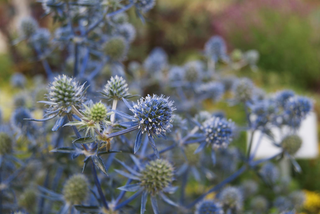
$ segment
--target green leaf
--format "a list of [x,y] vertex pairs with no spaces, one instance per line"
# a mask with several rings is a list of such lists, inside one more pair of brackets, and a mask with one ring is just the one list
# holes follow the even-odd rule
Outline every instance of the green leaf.
[[83,138],[79,138],[73,141],[72,143],[75,144],[73,143],[80,144],[86,144],[94,142],[94,139],[90,137],[81,137]]
[[93,161],[96,166],[105,174],[108,176],[108,175],[103,162],[101,158],[99,156],[95,155],[93,156],[92,157]]
[[68,147],[59,147],[61,148],[57,148],[50,151],[52,152],[65,153],[71,153],[75,152],[74,148]]

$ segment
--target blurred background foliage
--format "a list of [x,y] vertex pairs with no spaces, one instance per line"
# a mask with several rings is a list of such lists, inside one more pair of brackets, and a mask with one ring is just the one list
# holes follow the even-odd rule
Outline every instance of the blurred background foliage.
[[[132,60],[142,61],[154,47],[161,46],[168,53],[170,63],[180,65],[190,60],[201,58],[204,44],[212,35],[219,35],[226,39],[229,54],[236,48],[245,51],[252,49],[259,50],[260,58],[258,65],[259,71],[253,72],[249,69],[238,74],[240,76],[248,76],[259,86],[271,93],[281,89],[288,88],[295,90],[299,94],[310,96],[315,100],[315,110],[320,116],[320,38],[319,34],[320,26],[320,2],[313,0],[211,0],[159,0],[156,7],[148,15],[144,26],[135,15],[134,10],[129,11],[132,24],[136,25],[137,33],[137,38],[130,51],[128,58],[128,62]],[[19,72],[25,74],[29,81],[36,76],[45,74],[41,65],[37,60],[34,53],[24,45],[17,46],[8,45],[5,52],[0,55],[0,105],[4,112],[4,119],[7,119],[13,103],[11,96],[19,91],[12,90],[9,80],[12,73]],[[306,213],[320,213],[320,185],[318,181],[320,176],[320,158],[313,160],[299,160],[304,173],[300,175],[293,174],[297,185],[306,190],[307,198],[305,205]],[[0,30],[3,40],[12,45],[17,34],[16,29],[16,24],[13,20],[17,12],[13,2],[18,1],[0,0]],[[27,2],[31,9],[31,15],[38,20],[40,26],[54,29],[55,25],[51,21],[50,17],[42,17],[43,12],[40,4],[31,0]],[[245,120],[237,107],[214,106],[210,103],[205,103],[208,110],[226,109],[226,114],[240,124]],[[50,58],[49,63],[53,69],[66,60],[62,58]],[[240,136],[237,142],[245,149],[246,136]],[[318,128],[320,137],[320,125]]]

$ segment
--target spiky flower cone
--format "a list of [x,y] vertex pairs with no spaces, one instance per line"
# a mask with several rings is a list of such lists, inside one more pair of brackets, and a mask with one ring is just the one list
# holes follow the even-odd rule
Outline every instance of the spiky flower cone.
[[128,45],[125,39],[121,36],[116,36],[118,37],[113,37],[106,41],[103,48],[104,53],[113,60],[123,60],[125,57],[127,53],[128,49]]
[[282,148],[291,155],[294,155],[300,148],[302,144],[302,142],[301,138],[297,135],[289,135],[284,138],[281,143]]
[[0,132],[0,155],[10,154],[12,151],[12,142],[13,144],[12,140],[8,134],[4,132]]
[[155,160],[149,162],[149,163],[141,173],[142,174],[141,179],[141,186],[149,193],[153,195],[157,194],[165,188],[169,186],[172,181],[173,177],[173,166],[166,160],[161,159],[157,159]]
[[254,90],[254,86],[251,80],[247,78],[242,78],[240,79],[234,83],[233,87],[233,91],[234,97],[235,99],[241,102],[245,102],[251,99],[253,95]]
[[76,174],[67,180],[63,188],[63,194],[65,201],[71,204],[80,204],[87,198],[89,191],[89,184],[87,178],[82,174]]
[[119,100],[123,98],[127,98],[130,94],[128,92],[128,85],[124,79],[123,78],[116,75],[115,77],[111,77],[111,78],[107,83],[104,88],[103,93],[103,95],[107,97],[108,100],[117,99]]
[[107,109],[105,105],[99,102],[99,103],[94,104],[90,110],[90,115],[91,119],[95,122],[99,122],[104,120],[107,116]]
[[38,24],[35,19],[34,19],[31,17],[26,17],[28,18],[23,18],[20,23],[19,28],[20,33],[22,37],[26,37],[27,38],[33,35],[38,29]]
[[37,196],[35,190],[31,188],[28,188],[20,195],[18,203],[20,207],[22,207],[28,210],[28,211],[32,211],[36,204],[37,198]]

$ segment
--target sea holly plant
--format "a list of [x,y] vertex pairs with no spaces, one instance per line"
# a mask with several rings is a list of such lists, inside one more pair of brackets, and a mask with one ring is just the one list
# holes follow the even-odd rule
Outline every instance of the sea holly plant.
[[[43,78],[35,78],[34,84],[38,89],[29,89],[22,74],[13,75],[11,83],[16,90],[24,90],[24,94],[14,97],[15,106],[9,122],[0,119],[0,213],[95,213],[99,214],[114,213],[213,213],[217,214],[252,213],[293,213],[300,210],[305,199],[304,194],[296,189],[289,189],[290,182],[283,178],[277,163],[283,158],[289,158],[295,171],[303,173],[294,156],[305,142],[298,134],[301,124],[312,110],[312,100],[288,90],[267,94],[249,79],[234,73],[245,68],[259,72],[256,65],[259,55],[256,50],[230,52],[223,38],[219,36],[209,38],[199,59],[176,65],[169,64],[170,56],[160,47],[155,47],[144,60],[132,61],[127,53],[137,35],[127,11],[132,9],[145,24],[147,14],[157,3],[152,0],[41,0],[44,14],[53,18],[57,27],[54,32],[40,28],[34,18],[24,18],[19,25],[19,37],[16,44],[24,42],[32,49],[44,68],[48,82]],[[274,147],[280,148],[280,152],[264,159],[256,159],[255,155],[263,137],[270,139]],[[221,110],[209,111],[208,104],[215,105],[219,103],[232,106],[244,120],[236,124],[237,119]],[[241,133],[251,132],[247,151],[241,147]],[[59,55],[64,61],[56,66],[48,55]],[[253,139],[258,132],[260,136],[253,149]],[[275,140],[275,130],[283,136]],[[251,176],[249,180],[243,175],[249,171]],[[267,193],[260,189],[267,189]]]

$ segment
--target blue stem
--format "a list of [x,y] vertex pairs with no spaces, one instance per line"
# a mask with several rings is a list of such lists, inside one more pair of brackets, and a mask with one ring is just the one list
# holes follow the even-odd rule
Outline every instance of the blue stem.
[[84,74],[88,63],[89,57],[89,51],[88,48],[84,57],[84,59],[82,63],[81,69],[79,75],[81,78]]
[[99,195],[104,207],[108,210],[109,210],[109,208],[105,197],[102,191],[101,187],[97,174],[94,163],[92,160],[92,171],[94,178],[95,183],[98,190]]
[[134,5],[134,2],[132,1],[131,0],[130,4],[129,4],[126,6],[118,10],[108,14],[107,15],[108,18],[117,14],[124,12],[129,9]]
[[78,73],[78,69],[79,53],[79,44],[76,43],[74,46],[74,50],[75,54],[74,52],[75,57],[74,62],[74,75],[72,76],[77,77]]
[[142,190],[141,190],[137,192],[133,195],[123,202],[119,204],[115,207],[115,210],[119,210],[120,209],[132,201],[142,193]]
[[[123,198],[126,193],[126,191],[121,191],[119,195],[116,200],[116,204],[118,204],[121,199]],[[128,180],[125,186],[129,185],[132,181],[132,179],[128,179]]]
[[[53,77],[53,74],[51,69],[46,59],[40,59],[41,62],[43,66],[48,77],[49,81],[52,81]],[[39,58],[41,56],[41,52],[39,48],[37,48],[39,47],[35,45],[34,48]]]

